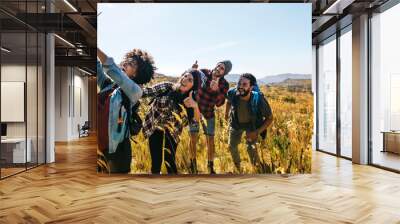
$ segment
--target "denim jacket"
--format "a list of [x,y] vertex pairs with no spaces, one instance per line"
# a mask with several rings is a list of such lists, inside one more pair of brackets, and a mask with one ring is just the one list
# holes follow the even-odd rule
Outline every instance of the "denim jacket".
[[[117,148],[118,144],[128,137],[130,137],[129,127],[127,127],[127,111],[122,106],[122,90],[131,102],[131,107],[133,107],[141,97],[143,92],[140,86],[132,80],[117,66],[112,58],[108,58],[103,65],[97,60],[97,85],[100,89],[100,92],[110,90],[116,83],[118,87],[112,93],[110,100],[109,118],[108,122],[109,128],[108,132],[109,140],[109,153],[115,153]],[[118,126],[119,110],[121,107],[121,116],[123,121],[122,128],[118,131]]]

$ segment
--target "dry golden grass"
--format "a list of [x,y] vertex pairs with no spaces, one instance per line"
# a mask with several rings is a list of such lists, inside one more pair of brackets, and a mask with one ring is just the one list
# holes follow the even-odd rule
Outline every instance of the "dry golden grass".
[[[313,97],[311,92],[291,92],[285,87],[269,87],[263,86],[261,88],[268,100],[273,111],[274,119],[272,124],[268,129],[267,138],[257,144],[257,148],[260,158],[267,166],[267,173],[311,173],[311,143],[313,127]],[[214,167],[218,174],[235,173],[234,165],[228,147],[228,125],[224,118],[224,105],[216,110],[215,160]],[[151,158],[148,145],[148,141],[141,133],[133,138],[132,149],[133,160],[130,173],[135,174],[151,173]],[[179,174],[184,174],[189,173],[189,135],[187,127],[181,135],[181,140],[178,147],[176,155],[176,160]],[[207,149],[205,140],[205,136],[201,134],[197,147],[197,162],[199,173],[207,173]],[[242,174],[253,174],[258,172],[256,168],[251,165],[247,152],[244,137],[239,147],[241,159]],[[147,101],[143,101],[141,107],[140,114],[144,118],[144,114],[148,109]]]

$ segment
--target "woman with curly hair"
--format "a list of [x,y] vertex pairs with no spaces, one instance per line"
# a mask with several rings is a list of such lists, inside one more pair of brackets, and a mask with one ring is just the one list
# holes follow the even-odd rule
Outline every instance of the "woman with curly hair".
[[156,68],[154,66],[154,61],[151,55],[145,51],[138,49],[134,49],[126,53],[120,65],[122,69],[128,76],[130,78],[136,83],[140,85],[148,83],[153,77],[154,72]]
[[131,148],[130,137],[138,133],[141,127],[141,121],[137,114],[138,100],[142,97],[143,91],[139,85],[148,83],[153,77],[155,69],[153,58],[146,52],[139,49],[135,49],[126,53],[119,67],[115,63],[113,58],[109,57],[101,50],[97,48],[97,54],[99,61],[97,61],[97,84],[100,90],[98,97],[98,143],[99,149],[103,154],[109,168],[109,171],[114,173],[129,173],[131,165]]

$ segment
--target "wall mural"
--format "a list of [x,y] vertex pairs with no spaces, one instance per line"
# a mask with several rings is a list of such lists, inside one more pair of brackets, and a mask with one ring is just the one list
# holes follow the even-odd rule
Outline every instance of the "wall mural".
[[153,174],[292,174],[311,172],[311,147],[313,131],[313,96],[311,84],[312,60],[311,31],[311,4],[152,4],[136,4],[100,3],[98,7],[98,48],[97,52],[98,120],[98,172],[108,173]]

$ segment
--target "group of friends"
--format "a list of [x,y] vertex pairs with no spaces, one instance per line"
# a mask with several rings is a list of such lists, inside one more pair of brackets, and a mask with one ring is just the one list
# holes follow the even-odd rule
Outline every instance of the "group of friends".
[[[265,130],[272,124],[273,117],[271,109],[267,100],[258,87],[256,78],[250,73],[241,74],[236,86],[229,89],[229,84],[224,77],[232,70],[232,63],[228,60],[221,61],[212,69],[200,69],[196,61],[189,70],[184,71],[176,82],[161,82],[150,87],[143,87],[152,80],[156,69],[152,56],[146,51],[139,49],[135,49],[126,53],[121,63],[117,66],[112,57],[107,56],[102,50],[97,49],[97,84],[99,89],[98,98],[98,145],[110,172],[115,173],[126,173],[130,172],[132,157],[131,138],[142,131],[146,139],[148,139],[151,158],[151,174],[160,174],[164,156],[168,174],[178,174],[175,158],[176,152],[183,129],[189,125],[190,141],[190,173],[198,174],[196,152],[200,129],[202,129],[206,139],[208,162],[208,173],[215,174],[214,164],[215,150],[214,136],[215,132],[215,108],[225,105],[225,118],[229,123],[229,149],[237,172],[241,172],[241,160],[238,146],[241,141],[243,133],[246,134],[247,151],[251,162],[254,167],[262,167],[257,151],[256,144],[260,135],[265,137]],[[150,98],[150,108],[145,113],[144,121],[138,114],[139,102],[143,98]]]

